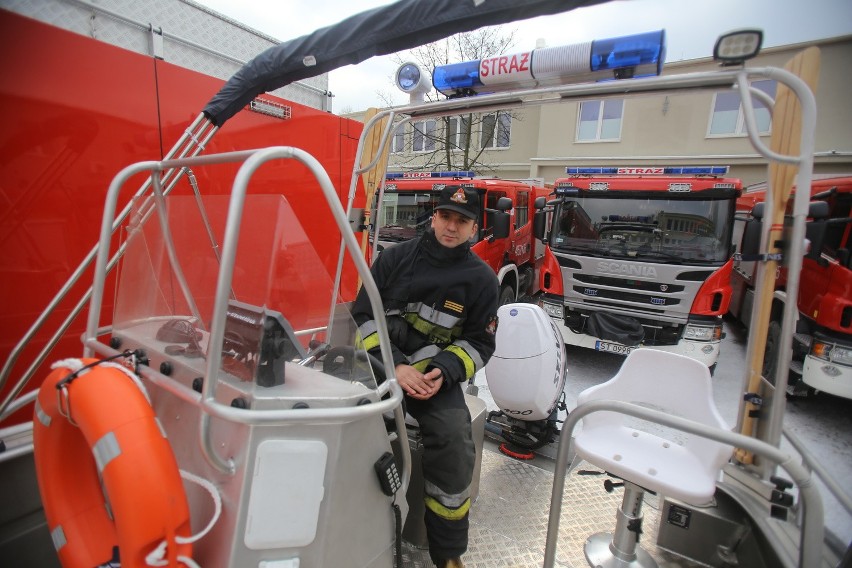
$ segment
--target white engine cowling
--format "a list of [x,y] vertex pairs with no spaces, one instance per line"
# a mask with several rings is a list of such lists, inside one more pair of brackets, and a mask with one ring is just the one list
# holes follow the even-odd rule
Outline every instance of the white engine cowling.
[[520,420],[533,421],[547,419],[556,406],[564,386],[566,357],[564,342],[559,330],[552,322],[550,317],[537,305],[525,303],[514,303],[501,306],[498,310],[499,323],[496,335],[496,348],[493,356],[485,367],[485,377],[495,403],[507,415]]

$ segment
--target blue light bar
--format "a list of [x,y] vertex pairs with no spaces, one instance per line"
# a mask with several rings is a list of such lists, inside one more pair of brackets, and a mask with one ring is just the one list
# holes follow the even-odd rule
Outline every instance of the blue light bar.
[[444,171],[442,172],[433,172],[433,177],[475,177],[475,171]]
[[476,176],[475,171],[435,171],[431,172],[421,171],[413,171],[409,172],[386,172],[386,180],[397,179],[414,179],[437,178],[472,178]]
[[480,60],[473,60],[460,63],[452,64],[436,67],[433,72],[432,82],[436,89],[450,96],[444,89],[446,89],[454,93],[460,91],[466,94],[468,90],[473,93],[479,92],[476,90],[484,85],[479,78],[479,74]]
[[616,79],[658,75],[661,73],[665,55],[665,34],[663,30],[624,37],[593,41],[590,67],[592,71],[599,71],[612,70]]
[[571,184],[570,182],[560,182],[555,185],[555,191],[556,195],[561,196],[574,196],[579,195],[579,189]]
[[729,170],[729,166],[683,166],[675,167],[671,166],[665,167],[641,166],[637,167],[566,167],[566,174],[571,175],[689,175],[693,176],[706,175],[726,175]]
[[564,46],[540,48],[528,51],[436,67],[432,74],[433,87],[448,97],[550,85],[651,76],[661,74],[665,56],[665,30],[645,33]]

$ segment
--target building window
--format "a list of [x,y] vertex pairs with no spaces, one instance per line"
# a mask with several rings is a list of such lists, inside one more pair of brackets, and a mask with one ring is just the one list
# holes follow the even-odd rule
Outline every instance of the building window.
[[[716,92],[708,133],[709,137],[722,136],[741,135],[746,134],[746,126],[739,93],[734,91]],[[766,106],[758,99],[754,97],[755,116],[760,134],[768,134],[771,126],[771,116]],[[775,80],[761,80],[753,82],[751,86],[764,92],[774,99],[777,85]]]
[[508,148],[510,145],[511,133],[511,125],[512,119],[511,114],[502,112],[482,116],[480,148]]
[[412,148],[414,152],[435,151],[436,120],[426,120],[424,121],[413,123],[413,135]]
[[464,149],[469,146],[470,136],[470,120],[466,117],[449,117],[447,122],[448,134],[448,142],[451,149]]
[[611,100],[584,101],[580,104],[577,134],[577,141],[616,141],[620,139],[623,111],[623,100],[609,99]]
[[404,124],[397,125],[397,127],[392,138],[390,152],[393,153],[402,153],[404,150],[404,144],[405,140],[404,135]]

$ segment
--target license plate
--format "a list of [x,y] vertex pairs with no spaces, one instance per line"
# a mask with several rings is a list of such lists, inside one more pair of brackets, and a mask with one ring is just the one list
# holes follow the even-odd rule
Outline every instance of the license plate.
[[614,353],[623,355],[627,355],[633,350],[633,346],[625,346],[620,344],[607,342],[603,341],[596,341],[595,348],[598,351]]

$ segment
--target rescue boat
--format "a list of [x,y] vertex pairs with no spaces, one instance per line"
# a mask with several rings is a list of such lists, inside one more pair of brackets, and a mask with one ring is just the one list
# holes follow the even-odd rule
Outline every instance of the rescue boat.
[[[297,146],[280,146],[206,154],[184,150],[183,142],[204,140],[257,94],[240,81],[229,83],[188,128],[186,136],[166,159],[134,162],[118,172],[106,192],[81,358],[59,360],[36,392],[15,399],[2,414],[33,407],[32,446],[1,455],[5,465],[20,457],[33,460],[46,520],[34,540],[47,536],[55,554],[26,550],[19,537],[9,550],[15,565],[57,560],[66,566],[137,566],[382,567],[425,564],[418,516],[418,433],[403,411],[384,320],[377,318],[382,361],[356,348],[356,331],[341,289],[359,277],[377,314],[382,313],[380,297],[351,225],[358,179],[376,166],[398,121],[552,100],[629,92],[670,92],[691,88],[738,88],[745,94],[753,77],[772,77],[795,94],[802,109],[800,144],[770,151],[754,136],[755,148],[771,160],[797,164],[799,187],[810,185],[816,106],[807,82],[788,69],[740,68],[680,76],[653,77],[591,84],[511,85],[511,90],[381,111],[366,123],[357,148],[347,200],[321,161]],[[583,460],[625,486],[623,501],[604,495],[612,535],[589,538],[582,553],[591,565],[653,566],[657,558],[689,565],[835,566],[845,552],[824,535],[821,498],[809,471],[763,433],[780,425],[784,397],[767,397],[767,419],[747,434],[731,432],[714,412],[708,370],[679,355],[637,350],[606,385],[583,392],[561,427],[552,475],[483,449],[485,403],[471,391],[466,395],[479,442],[475,494],[484,519],[513,495],[488,489],[494,478],[518,471],[525,481],[513,491],[536,514],[528,519],[536,533],[506,531],[508,512],[498,520],[507,536],[481,530],[472,539],[468,565],[493,567],[508,551],[512,565],[581,564],[564,546],[590,536],[560,529],[565,519],[589,516],[573,502],[563,511],[567,475]],[[308,238],[307,219],[290,194],[254,194],[248,189],[260,171],[271,167],[310,173],[298,190],[311,192],[313,207],[323,207],[339,233],[339,253],[331,259]],[[645,374],[674,369],[694,383],[695,412],[679,417],[658,409],[671,402],[623,386],[634,365]],[[227,195],[199,195],[171,190],[186,171],[222,167],[234,173]],[[692,436],[687,443],[616,421],[586,419],[596,415],[633,417]],[[657,492],[657,543],[637,545],[649,490]],[[561,342],[555,342],[554,366],[528,378],[563,386],[567,367]],[[796,201],[788,256],[799,261],[806,204]],[[119,195],[144,178],[126,216],[119,213]],[[798,493],[767,496],[769,484],[795,483]],[[373,11],[341,26],[372,25],[384,12]],[[116,289],[112,314],[104,312],[108,285]],[[743,455],[729,461],[734,447],[759,458],[755,466]],[[541,419],[555,411],[551,400],[543,401]],[[772,481],[778,465],[792,481]],[[540,327],[558,334],[545,314]],[[570,480],[581,496],[590,486]],[[789,338],[793,321],[786,317],[783,332]],[[27,425],[3,430],[27,435]],[[664,457],[648,463],[652,447]],[[546,10],[568,9],[554,2]]]

